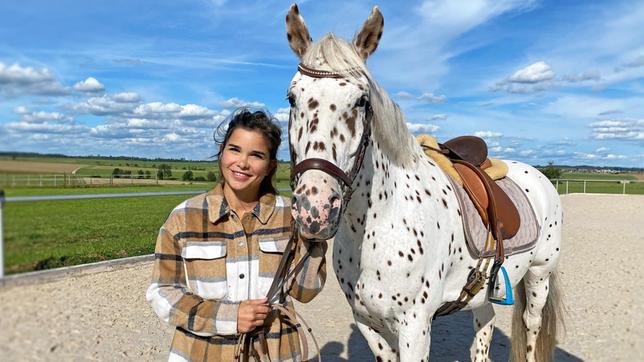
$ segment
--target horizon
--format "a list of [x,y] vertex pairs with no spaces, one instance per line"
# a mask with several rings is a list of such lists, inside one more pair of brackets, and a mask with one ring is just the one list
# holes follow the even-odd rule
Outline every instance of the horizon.
[[[238,106],[264,107],[273,113],[286,136],[289,103],[283,98],[298,61],[286,41],[284,18],[291,2],[272,1],[233,3],[222,0],[203,0],[187,3],[160,1],[94,3],[31,1],[0,3],[0,138],[3,148],[15,152],[75,154],[132,155],[127,157],[205,160],[217,150],[211,137],[216,126]],[[412,134],[430,133],[442,142],[465,133],[480,136],[488,142],[491,157],[516,160],[536,165],[644,168],[644,32],[639,30],[644,13],[644,3],[614,2],[510,0],[457,2],[440,0],[379,4],[386,25],[378,48],[367,63],[373,76],[402,109]],[[315,41],[329,31],[349,40],[365,21],[375,3],[365,1],[316,3],[303,0],[297,4]],[[288,162],[288,147],[284,136],[277,158]]]
[[[83,158],[116,159],[136,161],[138,159],[144,161],[157,161],[155,160],[173,162],[216,162],[217,159],[208,160],[202,159],[172,158],[149,158],[136,156],[116,155],[102,155],[98,154],[82,155],[52,154],[47,154],[31,152],[26,152],[22,153],[18,152],[13,152],[0,150],[0,157],[16,154],[16,156],[24,156],[32,154],[45,158],[52,157],[79,158]],[[623,169],[636,172],[643,172],[644,168],[636,167],[612,166],[595,166],[584,164],[569,165],[551,164],[555,167],[570,168],[587,168],[610,169],[610,168]],[[547,167],[551,165],[548,162],[547,164],[532,164],[530,165],[536,168]],[[277,158],[277,162],[282,163],[290,163],[290,160]]]

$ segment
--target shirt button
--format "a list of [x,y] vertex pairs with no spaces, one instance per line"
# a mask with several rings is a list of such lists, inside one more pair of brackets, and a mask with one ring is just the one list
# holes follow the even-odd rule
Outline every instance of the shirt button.
[[244,279],[245,275],[243,273],[239,275],[240,280],[241,279]]

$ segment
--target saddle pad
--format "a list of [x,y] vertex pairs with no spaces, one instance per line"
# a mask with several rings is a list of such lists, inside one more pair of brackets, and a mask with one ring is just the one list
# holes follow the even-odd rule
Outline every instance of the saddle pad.
[[[505,191],[517,208],[521,221],[520,227],[516,235],[509,239],[504,240],[505,256],[527,251],[533,248],[536,244],[539,234],[539,226],[534,212],[527,198],[516,183],[507,177],[501,179],[494,182]],[[466,241],[469,250],[474,258],[494,256],[494,250],[484,250],[487,234],[487,230],[481,219],[479,214],[464,188],[449,179],[456,193],[459,204],[462,211]]]

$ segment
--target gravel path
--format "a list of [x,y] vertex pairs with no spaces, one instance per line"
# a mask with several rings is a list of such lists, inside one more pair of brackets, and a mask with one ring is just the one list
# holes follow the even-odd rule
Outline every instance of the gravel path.
[[[144,296],[152,264],[145,262],[111,271],[77,276],[39,284],[0,287],[0,361],[80,361],[165,360],[170,342],[172,329],[159,321],[146,302]],[[627,361],[640,360],[644,354],[644,333],[642,273],[636,262],[644,260],[644,239],[641,229],[644,218],[644,196],[600,195],[564,195],[564,244],[561,268],[567,307],[567,332],[556,352],[555,361]],[[373,359],[364,339],[354,326],[349,308],[332,273],[324,290],[311,304],[299,306],[299,310],[311,325],[322,349],[324,361],[368,361]],[[464,312],[435,321],[432,333],[432,361],[469,361],[469,347],[473,336],[470,313]],[[498,314],[491,355],[493,361],[508,361],[511,307],[495,307]]]

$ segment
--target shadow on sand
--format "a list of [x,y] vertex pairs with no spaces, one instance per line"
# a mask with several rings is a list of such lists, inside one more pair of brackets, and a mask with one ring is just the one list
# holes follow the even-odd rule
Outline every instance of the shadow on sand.
[[[432,339],[430,357],[430,361],[437,362],[470,361],[469,349],[474,337],[474,332],[472,326],[472,312],[461,312],[454,315],[435,320],[432,325]],[[360,361],[375,361],[373,355],[366,341],[356,326],[351,324],[352,332],[347,343],[347,358],[341,356],[344,351],[344,345],[339,342],[330,342],[320,348],[323,362]],[[495,328],[491,349],[489,355],[492,361],[510,361],[510,338],[499,329]],[[579,362],[583,360],[560,348],[556,348],[553,361],[564,362]]]

